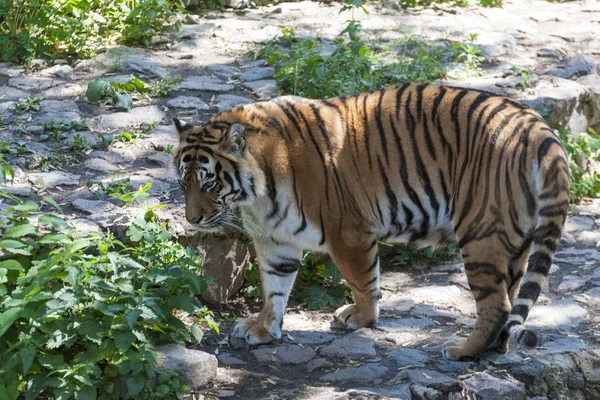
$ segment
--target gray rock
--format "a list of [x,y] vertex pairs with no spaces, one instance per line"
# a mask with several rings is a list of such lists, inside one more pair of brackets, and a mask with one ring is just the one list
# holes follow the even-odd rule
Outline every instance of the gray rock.
[[111,172],[120,170],[118,166],[104,159],[100,158],[91,158],[86,160],[83,165],[87,168],[93,170],[101,172]]
[[167,102],[167,105],[172,107],[179,108],[187,109],[206,110],[210,108],[205,102],[196,97],[190,96],[179,96],[178,98],[172,99]]
[[324,358],[316,358],[308,363],[306,367],[308,372],[313,372],[314,370],[327,368],[333,365],[330,362]]
[[277,364],[301,364],[309,362],[316,357],[316,352],[312,349],[313,348],[289,344],[279,345],[281,346],[269,347],[264,347],[250,351],[259,362],[273,362]]
[[332,373],[327,374],[321,377],[320,380],[332,382],[342,382],[346,381],[353,382],[371,382],[376,379],[382,377],[388,372],[388,368],[380,364],[371,363],[358,367],[344,368]]
[[19,76],[23,74],[25,70],[22,68],[16,68],[12,67],[10,63],[0,63],[0,75],[2,75],[10,77],[15,77]]
[[224,0],[225,2],[225,6],[230,8],[237,9],[241,9],[246,8],[251,4],[251,0]]
[[532,359],[527,362],[516,365],[510,368],[510,372],[512,376],[521,382],[532,392],[537,394],[544,393],[547,389],[547,384],[545,381],[546,374],[550,372],[551,365],[549,361],[538,359]]
[[106,201],[92,200],[88,200],[80,198],[72,201],[72,206],[81,211],[85,212],[89,214],[100,214],[109,212],[115,209],[115,205],[111,203]]
[[407,291],[407,295],[409,296],[417,302],[424,302],[438,304],[448,303],[457,300],[462,299],[462,291],[455,285],[429,285],[431,286],[416,287],[412,288]]
[[58,121],[67,123],[75,121],[81,121],[81,116],[76,112],[71,112],[67,111],[65,112],[40,112],[35,114],[32,120],[33,123],[38,124],[45,124],[54,121]]
[[506,50],[502,47],[495,45],[484,45],[482,46],[481,47],[481,51],[483,56],[488,62],[493,60],[497,57],[502,56],[500,55],[506,54]]
[[42,92],[42,97],[47,98],[63,98],[74,97],[78,96],[82,94],[86,91],[86,86],[74,83],[66,83],[68,84],[60,85],[56,86]]
[[217,374],[218,362],[215,356],[201,351],[189,349],[175,344],[168,344],[157,349],[157,354],[159,358],[159,365],[167,369],[174,371],[183,377],[185,383],[193,389],[200,389],[216,378]]
[[21,90],[6,86],[0,86],[0,101],[24,99],[30,96],[30,94]]
[[548,305],[536,305],[531,311],[527,321],[528,327],[547,328],[552,328],[571,329],[577,326],[581,322],[583,322],[587,314],[586,310],[571,299],[560,299]]
[[64,65],[55,65],[49,68],[44,69],[39,72],[40,75],[48,77],[56,77],[66,79],[70,79],[73,73],[73,69],[70,66],[62,64]]
[[454,318],[456,317],[456,314],[450,311],[440,309],[434,306],[426,304],[418,304],[411,310],[411,314],[417,316],[435,317]]
[[28,184],[4,184],[0,183],[0,189],[5,192],[17,196],[22,196],[26,197],[30,196],[32,192],[32,187]]
[[75,228],[78,232],[85,234],[96,233],[101,233],[102,231],[100,227],[95,223],[86,219],[75,219],[77,220],[72,220],[71,223]]
[[407,370],[408,377],[411,383],[429,387],[445,392],[451,391],[459,388],[459,382],[455,379],[433,370],[424,369],[422,370]]
[[532,104],[536,110],[548,113],[547,120],[551,126],[563,128],[568,127],[573,131],[579,132],[586,129],[588,123],[581,124],[578,120],[580,101],[582,97],[586,96],[587,90],[584,86],[574,81],[564,79],[557,77],[550,79],[540,79],[537,85],[538,96],[543,106],[542,110],[534,104]]
[[148,157],[148,160],[152,161],[161,166],[167,167],[171,165],[172,163],[172,155],[169,154],[157,153]]
[[405,318],[399,319],[383,318],[377,323],[377,327],[387,332],[394,333],[416,332],[421,330],[435,325],[435,324],[431,319],[423,318]]
[[328,356],[353,359],[365,357],[371,357],[376,356],[374,337],[373,332],[368,328],[362,328],[351,333],[339,339],[334,340],[330,345],[321,348],[320,353],[321,356]]
[[60,112],[73,112],[77,113],[80,111],[78,105],[73,101],[46,100],[41,100],[40,105],[41,111],[46,112],[51,112],[55,113]]
[[484,355],[484,359],[491,363],[492,365],[499,366],[504,366],[519,363],[523,361],[523,358],[516,354],[509,353],[503,354],[498,353],[494,352],[490,352]]
[[92,119],[88,124],[94,131],[111,131],[130,126],[137,125],[144,123],[149,123],[160,122],[165,116],[164,112],[156,106],[145,106],[143,107],[137,107],[127,112],[120,112],[102,115]]
[[472,366],[473,366],[473,362],[469,361],[460,361],[442,360],[438,360],[433,363],[436,370],[446,373],[463,374],[467,373]]
[[526,398],[524,389],[518,385],[507,380],[496,378],[485,372],[475,374],[473,377],[467,379],[462,382],[464,388],[467,393],[472,395],[476,400],[523,400]]
[[169,73],[166,67],[159,61],[155,59],[147,52],[137,49],[131,48],[124,46],[118,46],[109,49],[104,53],[97,56],[95,60],[107,67],[122,71],[130,71],[163,77],[167,76]]
[[564,276],[562,282],[558,285],[558,290],[563,291],[571,291],[576,290],[580,288],[586,284],[590,279],[590,277],[584,277],[573,275]]
[[270,67],[259,67],[257,68],[253,68],[248,70],[240,75],[239,78],[244,81],[256,81],[271,78],[275,72],[274,68]]
[[404,346],[410,344],[416,337],[413,333],[403,332],[396,333],[389,333],[385,334],[385,339],[394,343],[399,346]]
[[569,79],[575,76],[579,76],[586,75],[592,73],[597,72],[599,62],[585,55],[580,53],[568,60],[567,64],[562,68],[558,68],[547,71],[548,74],[560,77],[560,78]]
[[217,79],[206,76],[192,76],[185,79],[180,83],[179,87],[182,89],[186,89],[203,91],[220,92],[227,92],[233,89],[235,87],[230,84],[226,84],[221,81]]
[[238,68],[226,65],[222,65],[216,64],[218,65],[211,65],[207,68],[211,73],[219,78],[229,80],[236,76],[240,71]]
[[258,80],[256,81],[248,82],[244,82],[243,86],[251,91],[260,98],[269,99],[274,96],[277,89],[276,80]]
[[35,173],[29,174],[28,179],[32,184],[37,185],[44,187],[67,186],[74,186],[79,185],[79,176],[73,175],[58,171],[54,171],[50,172],[45,172]]
[[371,387],[356,389],[351,389],[346,392],[349,395],[344,399],[371,400],[369,399],[386,400],[398,399],[403,400],[411,400],[411,390],[409,384],[402,384],[389,387]]
[[5,102],[1,102],[0,105],[0,117],[1,117],[5,118],[10,117],[15,114],[15,110],[14,108],[15,102],[11,101],[7,101]]
[[443,400],[443,395],[439,391],[432,388],[417,384],[413,384],[410,388],[412,399],[417,400]]
[[31,135],[37,136],[43,134],[45,130],[45,129],[43,126],[39,125],[29,125],[25,127],[26,132]]
[[228,110],[240,105],[252,103],[252,100],[241,96],[231,95],[227,94],[223,94],[216,97],[217,105],[219,113],[220,112]]
[[411,297],[407,296],[392,294],[391,296],[385,299],[380,302],[380,310],[387,310],[399,312],[401,313],[410,311],[415,305],[414,301]]
[[402,348],[400,349],[393,350],[387,353],[396,362],[397,368],[400,368],[408,366],[424,366],[428,359],[428,354],[420,350],[408,348]]
[[226,353],[221,354],[217,355],[218,360],[223,364],[226,365],[242,365],[246,364],[246,362],[238,358]]
[[51,78],[43,77],[34,77],[24,76],[22,77],[16,77],[8,79],[8,85],[24,91],[35,90],[45,90],[63,83],[62,81],[56,80]]
[[303,331],[293,330],[287,332],[292,336],[295,342],[303,344],[312,344],[319,345],[331,342],[338,337],[327,332],[311,331]]
[[585,294],[590,300],[591,304],[600,304],[600,287],[596,287],[587,291]]
[[574,353],[576,353],[589,348],[581,338],[575,337],[564,337],[551,341],[547,342],[543,344],[544,349],[541,352],[545,354]]
[[155,179],[150,176],[146,175],[134,175],[130,177],[130,181],[128,185],[131,190],[138,190],[139,186],[144,187],[146,183],[151,183],[152,187],[148,191],[148,193],[153,196],[159,196],[170,189],[170,184],[161,180]]
[[541,48],[536,51],[536,55],[539,57],[548,58],[559,58],[559,60],[562,56],[562,54],[559,50],[545,48]]
[[599,241],[600,243],[600,232],[596,231],[584,231],[579,234],[579,235],[577,239],[579,242],[589,245],[593,245],[595,246]]
[[583,374],[578,372],[573,372],[571,376],[570,375],[567,381],[567,386],[571,389],[580,390],[584,389],[585,385],[585,380]]

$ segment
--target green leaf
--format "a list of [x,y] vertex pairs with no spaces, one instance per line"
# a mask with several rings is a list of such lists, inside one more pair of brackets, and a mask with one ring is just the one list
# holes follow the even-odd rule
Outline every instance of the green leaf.
[[200,327],[199,325],[195,324],[191,326],[191,332],[193,336],[199,344],[202,340],[204,335],[204,333]]
[[0,336],[1,338],[4,334],[10,327],[19,317],[22,309],[18,307],[14,307],[8,309],[1,314],[0,315]]
[[4,240],[0,241],[0,248],[9,249],[16,249],[25,247],[29,246],[29,245],[20,241],[14,240]]
[[41,224],[46,225],[50,225],[56,228],[60,227],[64,227],[67,226],[67,222],[63,218],[50,214],[45,214],[40,217],[38,221],[40,225]]
[[4,234],[5,237],[14,238],[18,238],[34,234],[36,230],[34,226],[28,223],[17,225],[7,228]]
[[23,270],[23,266],[17,260],[10,259],[6,260],[0,261],[0,268],[2,268],[8,270]]
[[94,102],[98,101],[107,93],[110,88],[110,84],[106,79],[98,78],[89,84],[86,92],[86,96],[89,101]]
[[137,395],[141,392],[144,387],[146,383],[146,379],[142,376],[131,376],[133,377],[129,377],[126,381],[128,390],[127,397],[132,397]]
[[36,354],[36,352],[35,348],[29,347],[25,347],[20,350],[19,355],[20,356],[23,368],[23,374],[26,375],[30,368],[32,364]]
[[86,239],[77,239],[67,246],[67,251],[72,252],[70,253],[75,253],[90,246],[92,243],[90,240]]
[[132,96],[127,93],[123,93],[123,94],[116,92],[113,95],[113,104],[117,107],[123,108],[129,110],[133,108]]
[[95,386],[87,386],[82,388],[78,388],[76,392],[75,393],[75,399],[78,400],[95,400],[97,397],[97,390]]
[[116,334],[115,340],[115,344],[116,346],[120,351],[124,353],[131,345],[136,339],[136,337],[133,333],[129,332],[123,333],[124,332],[120,332]]
[[67,237],[65,234],[59,233],[50,233],[43,236],[37,241],[38,243],[47,244],[51,244],[58,243],[65,239]]
[[35,212],[39,210],[40,206],[34,202],[30,200],[28,200],[24,203],[20,204],[9,207],[9,211],[30,212]]
[[126,314],[127,321],[129,325],[129,326],[132,330],[138,318],[142,313],[142,311],[138,309],[134,310],[128,310]]

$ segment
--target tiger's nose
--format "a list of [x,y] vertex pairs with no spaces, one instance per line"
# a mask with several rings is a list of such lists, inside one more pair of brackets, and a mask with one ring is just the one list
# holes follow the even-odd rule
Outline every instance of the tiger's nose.
[[195,217],[186,217],[188,221],[189,222],[193,224],[199,224],[203,222],[205,218],[204,216],[198,216],[200,217],[193,216]]

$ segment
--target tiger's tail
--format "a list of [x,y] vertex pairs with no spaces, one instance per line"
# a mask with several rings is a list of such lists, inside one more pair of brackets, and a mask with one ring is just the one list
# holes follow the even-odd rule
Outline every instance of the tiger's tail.
[[509,317],[500,334],[499,338],[508,341],[509,337],[515,338],[520,343],[529,347],[534,347],[538,345],[538,338],[535,332],[528,329],[523,325],[531,309],[537,300],[552,264],[552,260],[560,241],[562,229],[568,213],[569,201],[570,179],[568,165],[568,157],[560,140],[548,127],[541,128],[553,133],[544,136],[537,150],[537,162],[539,169],[537,180],[537,222],[533,231],[531,248],[526,271],[516,299],[513,304]]

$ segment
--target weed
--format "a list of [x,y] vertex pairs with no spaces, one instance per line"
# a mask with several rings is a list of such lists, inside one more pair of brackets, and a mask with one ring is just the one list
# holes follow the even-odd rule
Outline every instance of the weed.
[[171,155],[173,150],[173,145],[171,144],[167,144],[167,146],[163,149],[161,153],[167,155]]
[[130,206],[137,202],[140,202],[146,200],[151,196],[147,193],[152,186],[151,183],[147,183],[143,186],[141,186],[135,191],[129,191],[124,193],[116,192],[109,194],[109,197],[118,199],[124,202],[126,206]]
[[484,60],[482,52],[474,43],[478,35],[471,33],[469,36],[469,43],[465,44],[461,43],[457,43],[453,45],[455,52],[455,57],[456,61],[464,65],[464,71],[469,75],[481,75],[481,65]]
[[560,132],[561,137],[569,156],[569,167],[571,178],[571,188],[570,199],[571,203],[575,203],[585,197],[600,197],[600,174],[596,169],[594,164],[600,162],[600,135],[590,127],[588,131],[577,134],[572,134],[567,131]]
[[513,75],[522,77],[523,79],[523,87],[526,88],[530,86],[530,74],[529,70],[520,68],[516,66],[512,66],[511,71]]
[[130,178],[121,178],[107,181],[103,181],[98,179],[91,179],[86,181],[86,185],[90,190],[94,191],[98,199],[104,200],[108,197],[117,198],[125,194],[129,186]]
[[163,97],[167,96],[171,92],[177,90],[179,86],[179,79],[167,76],[158,80],[152,80],[148,85],[147,89],[147,94],[151,97]]
[[40,99],[38,98],[28,98],[18,102],[14,105],[16,113],[20,115],[26,112],[31,112],[31,111],[35,112],[40,111],[41,106],[40,105]]
[[453,259],[459,252],[457,245],[452,245],[437,247],[431,246],[423,248],[419,248],[413,245],[401,244],[397,246],[396,245],[397,253],[392,262],[397,265],[401,265],[426,262],[429,263],[436,263],[445,262]]

